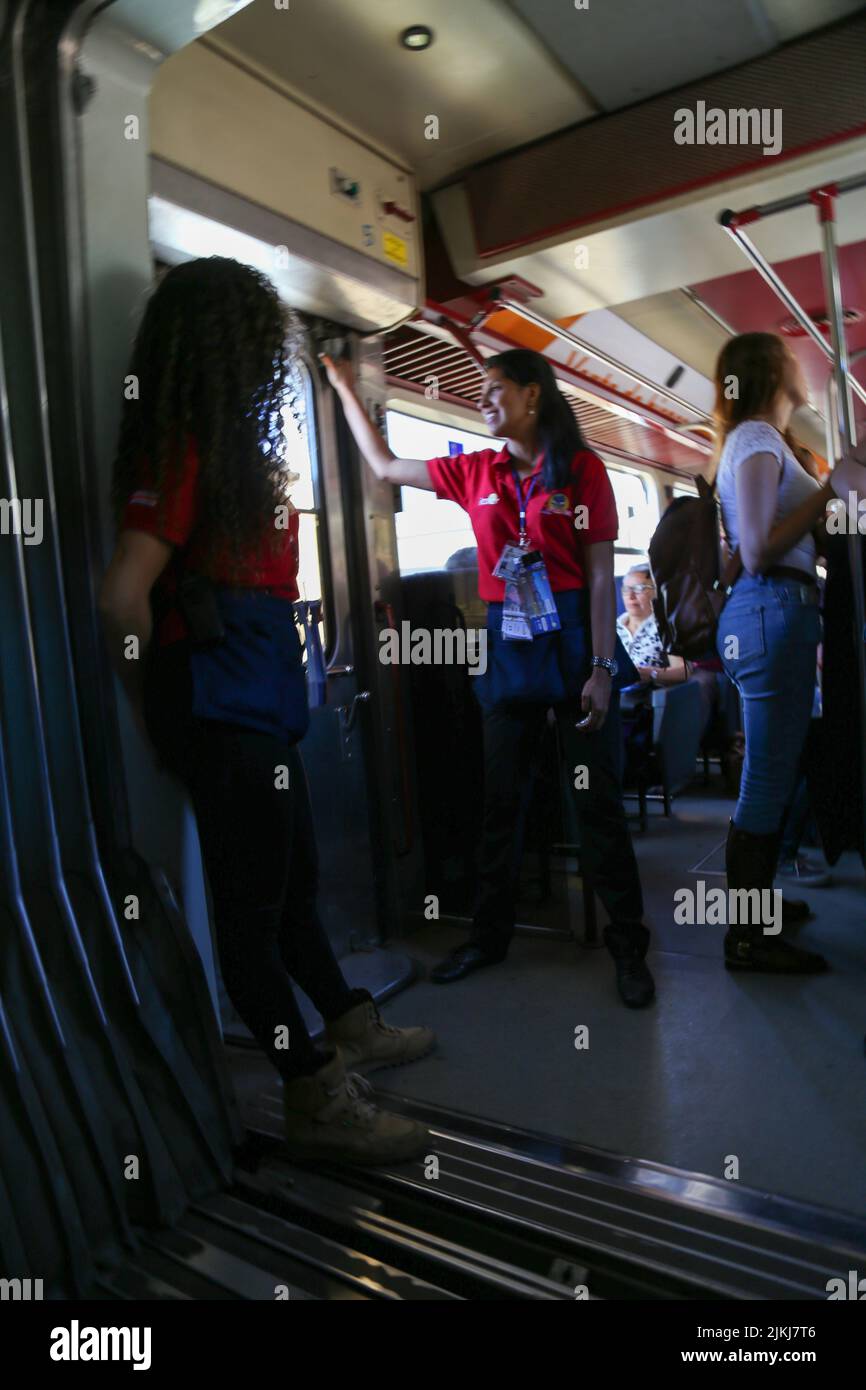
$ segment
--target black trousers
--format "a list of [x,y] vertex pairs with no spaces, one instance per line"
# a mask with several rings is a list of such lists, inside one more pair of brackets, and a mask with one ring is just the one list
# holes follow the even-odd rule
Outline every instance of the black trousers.
[[362,996],[348,987],[317,912],[319,865],[307,782],[298,747],[272,735],[190,716],[188,675],[180,651],[165,655],[149,681],[146,700],[148,728],[164,764],[184,781],[194,806],[204,864],[210,885],[217,950],[225,987],[233,1006],[285,1080],[317,1069],[325,1059],[310,1039],[291,984],[295,980],[327,1021],[339,1017]]
[[[642,924],[643,902],[638,869],[622,803],[620,726],[618,698],[615,692],[603,728],[589,734],[574,727],[584,716],[577,700],[555,707],[560,744],[580,830],[581,864],[586,880],[596,892],[611,919],[605,930],[606,943],[613,954],[646,953],[650,934]],[[534,753],[548,712],[542,705],[488,709],[484,715],[485,787],[483,825],[479,854],[479,886],[474,919],[473,939],[492,953],[504,955],[513,933],[516,900]],[[575,768],[587,768],[584,787],[574,789]]]

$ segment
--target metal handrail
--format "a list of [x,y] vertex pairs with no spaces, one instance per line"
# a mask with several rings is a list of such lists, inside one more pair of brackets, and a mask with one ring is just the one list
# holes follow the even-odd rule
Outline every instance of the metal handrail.
[[[828,360],[835,361],[834,348],[748,236],[741,230],[737,219],[745,215],[732,213],[727,210],[719,214],[719,222],[749,258],[757,271]],[[845,377],[849,386],[866,404],[866,390],[846,368]],[[789,205],[801,206],[801,201]],[[791,200],[778,200],[787,204]],[[780,207],[778,211],[785,211],[785,207]]]
[[815,190],[810,190],[736,212],[728,210],[718,216],[720,221],[726,217],[733,220],[740,225],[765,218],[780,212],[792,210],[814,203],[816,194],[825,193],[835,198],[849,192],[866,187],[866,172],[830,184]]

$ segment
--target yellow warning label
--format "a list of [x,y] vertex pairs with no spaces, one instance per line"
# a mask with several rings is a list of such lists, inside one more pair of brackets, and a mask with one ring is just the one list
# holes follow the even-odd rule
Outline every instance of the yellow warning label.
[[390,260],[403,267],[408,266],[408,246],[406,241],[389,231],[383,231],[383,253]]

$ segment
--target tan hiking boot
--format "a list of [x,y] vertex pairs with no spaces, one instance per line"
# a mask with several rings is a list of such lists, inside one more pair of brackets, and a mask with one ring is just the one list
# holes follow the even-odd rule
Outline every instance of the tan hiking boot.
[[284,1084],[283,1094],[286,1142],[289,1154],[302,1161],[323,1160],[373,1166],[403,1162],[428,1152],[431,1140],[425,1127],[409,1119],[378,1109],[362,1092],[370,1093],[369,1085],[360,1077],[346,1073],[342,1059],[338,1053],[313,1075],[302,1076]]
[[396,1028],[383,1022],[374,1002],[370,999],[361,1002],[337,1020],[326,1025],[326,1039],[329,1044],[338,1048],[348,1071],[367,1072],[382,1067],[396,1066],[417,1060],[428,1053],[435,1044],[435,1036],[431,1029],[424,1027]]

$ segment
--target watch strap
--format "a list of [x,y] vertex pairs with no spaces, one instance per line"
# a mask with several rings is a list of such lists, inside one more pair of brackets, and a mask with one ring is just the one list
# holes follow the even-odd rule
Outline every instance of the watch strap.
[[618,669],[615,659],[598,656],[593,656],[591,663],[593,667],[605,669],[612,677],[616,674]]

